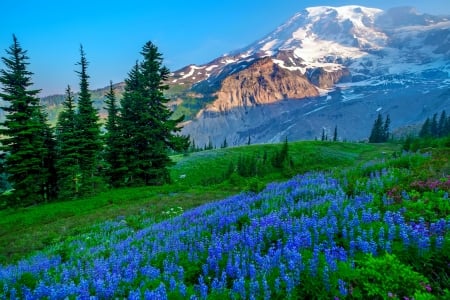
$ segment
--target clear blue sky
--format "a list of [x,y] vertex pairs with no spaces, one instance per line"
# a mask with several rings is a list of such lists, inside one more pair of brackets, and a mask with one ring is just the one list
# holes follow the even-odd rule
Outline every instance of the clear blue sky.
[[[42,89],[42,95],[63,93],[69,83],[74,90],[78,90],[78,80],[74,71],[78,69],[75,64],[79,59],[79,45],[83,44],[89,63],[90,87],[94,89],[107,86],[110,80],[117,82],[123,81],[136,60],[141,58],[139,53],[144,42],[151,41],[157,45],[164,58],[165,65],[173,71],[189,64],[203,64],[227,52],[241,48],[261,38],[286,21],[297,12],[307,7],[323,5],[336,6],[353,4],[385,9],[396,6],[415,6],[421,12],[437,14],[450,14],[450,0],[392,0],[370,1],[356,0],[352,1],[330,0],[230,0],[226,1],[206,0],[108,0],[29,0],[25,1],[7,0],[0,0],[0,56],[5,56],[5,49],[12,44],[12,34],[16,35],[23,48],[27,50],[30,58],[30,70],[34,73],[33,80],[36,88]],[[0,68],[4,67],[0,61]]]

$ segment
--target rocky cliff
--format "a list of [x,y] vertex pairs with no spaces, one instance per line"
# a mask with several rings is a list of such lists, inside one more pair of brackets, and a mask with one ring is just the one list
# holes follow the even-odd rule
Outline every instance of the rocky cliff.
[[272,59],[267,57],[254,62],[251,66],[226,78],[219,89],[216,94],[217,99],[207,107],[207,110],[214,111],[224,111],[239,107],[247,107],[268,104],[284,99],[299,99],[318,96],[319,92],[315,86],[311,84],[305,76],[299,72],[291,72],[275,64]]

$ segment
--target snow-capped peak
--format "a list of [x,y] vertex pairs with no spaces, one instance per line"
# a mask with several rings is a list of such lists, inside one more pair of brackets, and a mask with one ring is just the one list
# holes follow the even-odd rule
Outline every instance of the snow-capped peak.
[[[292,50],[305,48],[305,44],[310,45],[312,41],[319,47],[324,46],[328,47],[330,42],[334,44],[338,44],[346,48],[351,47],[358,49],[379,48],[385,46],[387,39],[386,35],[376,29],[375,22],[377,17],[384,12],[380,9],[357,6],[344,6],[340,7],[322,6],[308,8],[301,12],[296,14],[289,20],[263,39],[247,48],[250,53],[257,53],[264,54],[271,56],[275,54],[280,50]],[[332,45],[331,49],[336,49],[335,45]],[[322,43],[322,41],[326,41],[326,45]],[[316,50],[309,47],[309,50]],[[322,52],[318,50],[318,55]]]

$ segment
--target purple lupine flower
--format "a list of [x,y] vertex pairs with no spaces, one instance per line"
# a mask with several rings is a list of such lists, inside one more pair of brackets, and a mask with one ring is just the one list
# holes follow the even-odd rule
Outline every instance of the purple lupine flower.
[[338,286],[340,294],[345,297],[346,296],[348,295],[347,283],[344,281],[340,279],[338,279]]
[[236,293],[243,299],[247,298],[246,297],[245,281],[243,277],[241,277],[239,278],[234,280],[233,283],[232,290]]
[[441,249],[443,248],[444,242],[444,237],[442,236],[437,236],[435,240],[435,245],[436,249],[440,250]]
[[206,299],[208,294],[208,287],[205,283],[202,275],[200,275],[199,279],[199,283],[198,288],[199,286],[200,298],[202,299]]

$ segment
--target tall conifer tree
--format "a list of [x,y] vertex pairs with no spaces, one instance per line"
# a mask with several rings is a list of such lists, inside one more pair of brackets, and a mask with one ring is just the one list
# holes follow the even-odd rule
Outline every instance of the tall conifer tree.
[[57,149],[57,168],[58,180],[59,196],[63,199],[76,197],[79,193],[79,189],[81,177],[79,145],[80,135],[78,131],[73,93],[69,85],[66,90],[66,98],[63,104],[64,109],[59,113],[56,127]]
[[423,124],[419,133],[419,135],[422,139],[423,138],[431,137],[431,122],[429,118],[427,118]]
[[162,184],[170,180],[167,167],[172,163],[168,155],[170,149],[177,150],[186,150],[189,144],[188,138],[175,134],[181,130],[178,125],[184,118],[171,119],[172,113],[166,104],[170,100],[164,96],[164,91],[168,89],[166,83],[170,71],[162,65],[162,56],[155,45],[151,42],[147,42],[144,46],[142,51],[143,61],[135,65],[126,81],[126,88],[121,104],[121,127],[124,131],[125,144],[128,173],[127,178],[130,184],[142,184],[149,185]]
[[430,127],[430,132],[432,137],[437,137],[439,136],[438,127],[437,113],[435,113],[432,118],[431,120]]
[[382,138],[381,142],[387,142],[389,140],[390,132],[390,125],[391,121],[390,119],[390,115],[388,114],[385,119],[385,121],[383,127],[383,131]]
[[336,142],[338,139],[338,135],[337,126],[336,124],[334,131],[333,137],[333,141]]
[[115,187],[125,184],[123,179],[127,169],[125,166],[125,162],[123,148],[123,143],[122,133],[119,126],[119,108],[114,91],[112,82],[110,82],[110,87],[108,92],[106,95],[106,109],[108,113],[108,116],[105,127],[107,131],[106,136],[105,155],[105,159],[108,165],[106,174],[111,185]]
[[438,135],[439,137],[443,137],[446,136],[446,132],[447,118],[446,112],[444,109],[441,113],[438,124]]
[[384,127],[382,117],[380,113],[379,113],[376,120],[375,121],[369,138],[369,142],[372,143],[379,143],[383,141],[384,137]]
[[98,175],[98,171],[100,160],[100,153],[102,146],[100,134],[99,116],[97,110],[93,107],[93,103],[89,89],[87,69],[88,63],[85,53],[82,46],[80,46],[80,60],[77,64],[80,66],[81,70],[77,71],[80,81],[80,89],[78,101],[78,112],[76,116],[77,130],[80,138],[79,143],[79,164],[81,171],[81,185],[80,187],[84,193],[93,192],[99,179]]
[[40,90],[29,89],[32,85],[31,76],[34,74],[27,70],[28,60],[27,51],[23,50],[16,37],[13,35],[13,43],[6,51],[8,57],[1,57],[6,69],[0,70],[0,82],[3,87],[0,97],[9,104],[2,108],[6,113],[5,121],[1,125],[0,133],[4,136],[1,149],[6,153],[5,170],[14,189],[13,195],[9,198],[9,206],[24,206],[47,201],[52,197],[50,182],[53,169],[51,165],[49,143],[53,139],[51,130],[47,123],[46,116],[42,111],[37,95]]

